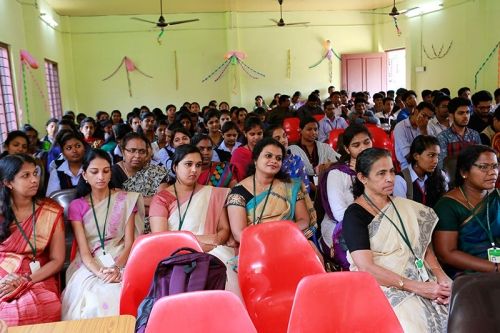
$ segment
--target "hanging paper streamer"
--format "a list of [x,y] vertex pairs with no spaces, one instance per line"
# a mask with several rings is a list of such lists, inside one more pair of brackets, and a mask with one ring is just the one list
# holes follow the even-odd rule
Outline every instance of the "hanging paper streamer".
[[21,50],[20,53],[21,67],[21,71],[23,83],[23,91],[25,104],[26,116],[26,123],[30,124],[29,96],[28,98],[28,86],[27,77],[26,73],[28,73],[37,90],[43,101],[44,107],[46,112],[48,112],[48,108],[47,99],[43,90],[40,84],[32,72],[32,69],[36,70],[40,67],[37,62],[34,58],[29,52],[25,50]]
[[498,71],[498,78],[497,87],[500,87],[500,46],[498,49],[498,65],[497,63]]
[[324,56],[316,63],[308,67],[311,68],[309,69],[316,67],[326,59],[329,61],[329,81],[331,84],[333,77],[333,71],[332,60],[334,55],[337,59],[341,60],[341,58],[334,50],[331,45],[331,41],[330,40],[326,40],[324,44],[324,45],[326,52]]
[[402,33],[398,25],[397,18],[396,16],[393,16],[393,19],[396,30],[398,36],[401,36]]
[[174,53],[174,60],[175,78],[175,82],[176,90],[180,89],[179,88],[179,84],[178,67],[177,54],[175,50]]
[[159,45],[163,44],[161,42],[161,37],[162,37],[164,33],[164,29],[161,29],[161,30],[157,38],[157,41]]
[[[482,70],[486,64],[488,62],[495,52],[500,45],[500,42],[495,45],[495,46],[488,56],[481,65],[478,70],[475,74],[475,81],[474,79],[475,85],[474,84],[475,89],[477,89],[477,85],[478,77],[479,74]],[[499,62],[498,66],[500,67],[500,55],[499,56]],[[499,69],[499,82],[500,80],[500,68]]]
[[432,49],[434,55],[432,56],[430,56],[424,46],[425,45],[422,45],[423,51],[426,56],[429,60],[439,59],[443,58],[447,55],[451,48],[453,43],[453,41],[451,41],[446,51],[443,54],[444,45],[443,43],[440,49],[437,53],[434,47],[434,44],[431,45],[431,49]]
[[[213,82],[217,82],[224,74],[229,66],[230,65],[239,65],[243,71],[253,79],[257,79],[260,77],[265,77],[265,75],[255,70],[242,61],[246,58],[246,53],[239,51],[229,51],[224,56],[225,60],[220,66],[202,80],[202,83],[208,80],[214,76],[217,75]],[[236,70],[234,70],[234,75],[236,79]],[[234,84],[236,85],[236,80]]]
[[143,75],[144,76],[149,78],[153,78],[152,76],[148,75],[143,72],[135,65],[131,59],[125,56],[122,60],[118,67],[107,77],[101,80],[105,81],[109,79],[115,75],[120,69],[123,65],[125,65],[127,81],[128,82],[128,86],[129,96],[132,97],[132,89],[130,77],[130,72],[136,71]]
[[287,54],[287,78],[290,79],[291,77],[291,51],[292,50],[288,49]]

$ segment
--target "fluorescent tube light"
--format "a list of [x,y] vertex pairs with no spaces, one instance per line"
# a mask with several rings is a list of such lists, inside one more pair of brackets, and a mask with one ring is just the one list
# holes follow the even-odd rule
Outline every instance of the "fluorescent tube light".
[[441,2],[438,2],[434,3],[428,3],[420,6],[405,13],[406,17],[413,17],[433,12],[442,9],[443,4]]
[[40,16],[41,20],[45,22],[48,25],[53,28],[57,27],[58,25],[58,24],[49,14],[45,13],[41,13]]

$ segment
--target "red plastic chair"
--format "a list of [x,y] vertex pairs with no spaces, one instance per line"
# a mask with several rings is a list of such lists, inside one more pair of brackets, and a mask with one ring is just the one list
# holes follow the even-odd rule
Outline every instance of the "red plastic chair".
[[248,313],[259,333],[286,333],[287,326],[296,288],[301,279],[305,276],[326,272],[310,244],[296,225],[288,221],[278,221],[265,223],[245,228],[242,234],[239,255],[238,274],[241,291]]
[[322,114],[315,114],[317,115],[313,115],[314,119],[319,122],[320,121],[326,116]]
[[330,146],[336,151],[338,150],[338,141],[340,134],[344,133],[344,129],[332,129],[329,134],[329,139],[328,141]]
[[203,291],[178,294],[161,298],[154,305],[146,327],[145,333],[167,332],[186,333],[203,333],[207,332],[228,333],[257,333],[241,301],[232,292],[216,290],[218,291]]
[[183,247],[189,247],[201,252],[202,250],[198,242],[192,233],[185,231],[168,231],[164,232],[139,236],[135,241],[132,248],[124,271],[120,302],[120,315],[127,314],[136,316],[138,307],[142,301],[147,295],[156,268],[159,261],[170,256],[177,249]]
[[300,120],[297,116],[293,118],[285,118],[283,122],[283,128],[286,133],[287,134],[289,143],[295,143],[299,141],[300,139]]
[[391,306],[376,280],[370,274],[363,272],[336,272],[305,277],[298,286],[291,313],[288,329],[288,333],[327,333],[334,332],[341,333],[345,332],[372,333],[379,332],[383,333],[404,332]]

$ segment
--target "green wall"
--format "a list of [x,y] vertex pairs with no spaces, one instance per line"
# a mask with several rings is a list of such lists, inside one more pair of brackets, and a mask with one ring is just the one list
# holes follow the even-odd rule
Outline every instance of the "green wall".
[[[169,21],[197,17],[201,22],[169,27],[163,36],[161,46],[156,41],[157,32],[145,23],[131,20],[130,16],[60,17],[42,1],[38,1],[40,8],[15,0],[0,0],[0,42],[9,44],[14,68],[16,95],[20,109],[25,110],[19,59],[19,49],[27,49],[38,61],[42,68],[32,72],[46,95],[43,62],[45,57],[58,63],[62,90],[63,108],[92,115],[98,110],[120,109],[125,114],[135,106],[165,107],[169,102],[178,105],[185,101],[197,101],[204,106],[210,99],[225,100],[234,105],[252,106],[254,95],[261,94],[269,104],[274,92],[290,93],[299,90],[306,96],[312,89],[320,89],[324,95],[329,84],[328,61],[312,69],[307,68],[322,57],[324,40],[329,39],[338,54],[373,52],[401,48],[407,48],[407,86],[419,91],[426,88],[435,89],[447,86],[454,92],[463,85],[474,86],[474,74],[500,38],[500,0],[445,0],[445,9],[419,17],[411,18],[400,16],[399,24],[403,34],[397,37],[392,20],[383,16],[361,14],[355,11],[317,12],[284,12],[286,22],[310,21],[309,26],[274,27],[269,19],[278,17],[276,12],[189,13],[165,16]],[[201,80],[224,61],[223,55],[231,49],[247,52],[245,62],[254,69],[265,74],[265,78],[252,79],[236,66],[230,66],[224,76],[217,82]],[[49,116],[44,101],[34,83],[28,78],[31,123],[41,129]],[[129,97],[126,74],[123,68],[112,79],[101,81],[115,70],[124,56],[130,57],[141,70],[154,78],[147,78],[136,72],[130,73],[133,96]],[[478,79],[478,89],[487,89],[491,91],[497,87],[497,55],[484,68]],[[443,43],[445,49],[452,40],[453,45],[447,56],[441,59],[429,60],[422,52],[421,43],[431,52],[431,44],[438,50]],[[54,31],[39,19],[39,11],[50,12],[60,25]],[[333,58],[333,85],[340,88],[340,62]],[[401,6],[408,8],[427,1],[421,0],[405,1]],[[177,54],[178,86],[176,86],[174,52]],[[415,66],[426,66],[426,72],[415,73]],[[287,51],[290,50],[290,78],[287,69]],[[157,15],[141,15],[145,18],[157,21]],[[26,111],[20,118],[20,123],[26,122]]]

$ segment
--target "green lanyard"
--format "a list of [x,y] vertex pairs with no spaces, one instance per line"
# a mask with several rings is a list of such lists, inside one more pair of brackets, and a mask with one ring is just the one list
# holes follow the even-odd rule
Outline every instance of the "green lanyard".
[[101,249],[103,250],[103,254],[106,255],[105,248],[105,237],[107,221],[109,211],[111,195],[111,189],[109,192],[107,206],[106,215],[102,235],[101,233],[98,222],[94,206],[92,195],[92,193],[89,194],[90,198],[91,206],[93,213],[96,226],[101,245]]
[[176,198],[179,216],[179,225],[178,230],[180,231],[182,227],[188,210],[195,191],[196,183],[195,185],[192,192],[191,193],[186,209],[183,215],[181,215],[180,205],[178,196],[176,188],[175,183],[173,185]]
[[[256,182],[255,175],[254,173],[253,180],[253,192],[255,207],[254,205],[253,219],[253,223],[254,225],[257,224],[256,215],[257,204],[256,193]],[[273,180],[270,185],[269,188],[268,192],[265,199],[263,208],[262,208],[258,222],[259,221],[261,221],[264,212],[271,192],[274,180],[274,177]]]
[[411,245],[407,232],[399,212],[393,202],[389,196],[389,200],[391,204],[395,210],[397,214],[398,218],[400,222],[402,231],[396,225],[382,210],[377,207],[369,197],[365,194],[363,194],[363,196],[368,203],[374,208],[380,212],[396,229],[402,238],[405,243],[408,247],[413,255],[416,259],[420,259],[421,258],[417,257],[412,248]]
[[14,223],[15,221],[17,227],[21,233],[23,237],[28,243],[32,251],[33,256],[32,261],[35,261],[36,255],[36,226],[35,207],[35,203],[36,202],[32,201],[32,214],[33,234],[33,244],[27,236],[24,230],[21,226],[14,213]]
[[483,230],[486,232],[491,244],[496,249],[496,245],[491,228],[491,226],[489,214],[489,203],[488,196],[485,197],[486,203],[486,226],[484,226],[484,225],[480,219],[475,215],[475,211],[478,209],[473,207],[467,197],[462,187],[460,187],[460,191],[461,191],[469,207],[474,208],[471,210],[471,214],[474,214],[474,217]]

